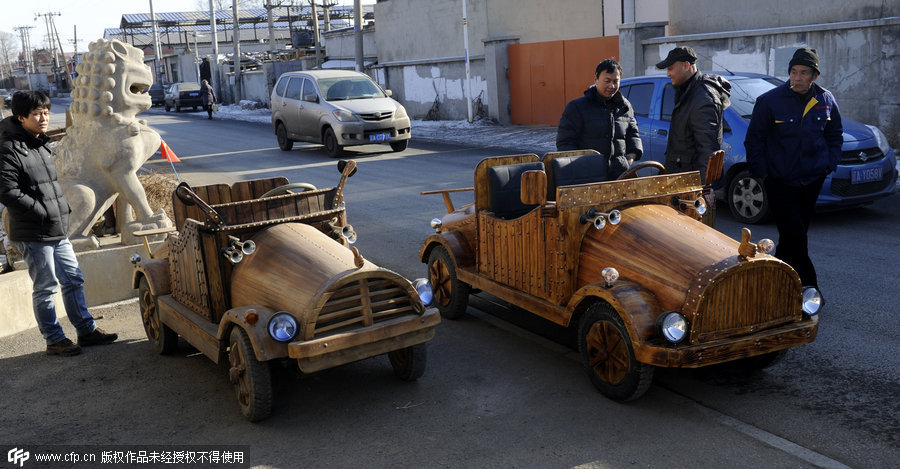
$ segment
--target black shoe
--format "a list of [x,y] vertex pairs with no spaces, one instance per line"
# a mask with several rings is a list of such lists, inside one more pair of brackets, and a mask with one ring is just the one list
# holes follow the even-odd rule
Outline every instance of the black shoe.
[[105,345],[114,342],[118,337],[118,335],[114,333],[107,333],[99,328],[97,328],[88,335],[78,337],[78,345],[86,347],[96,345]]
[[49,355],[74,356],[80,354],[83,348],[73,343],[70,339],[66,338],[53,344],[49,344],[47,347],[46,354]]

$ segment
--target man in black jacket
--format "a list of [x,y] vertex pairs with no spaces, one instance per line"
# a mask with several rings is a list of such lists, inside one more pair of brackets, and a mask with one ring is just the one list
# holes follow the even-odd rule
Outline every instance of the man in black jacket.
[[722,148],[723,124],[722,111],[730,105],[730,82],[717,75],[700,73],[696,65],[697,55],[691,47],[682,46],[672,49],[664,60],[656,64],[657,69],[666,69],[675,91],[675,100],[667,142],[665,164],[668,173],[673,173],[698,170],[704,184],[709,157]]
[[[94,319],[87,309],[83,288],[84,278],[67,235],[70,207],[57,180],[57,173],[48,147],[49,139],[45,133],[49,124],[50,100],[44,93],[31,91],[21,91],[14,94],[12,101],[12,116],[0,121],[0,203],[5,204],[10,216],[8,237],[15,247],[22,253],[33,283],[33,309],[39,328],[47,343],[47,354],[69,356],[81,353],[81,346],[108,344],[117,339],[117,334],[106,333],[95,325]],[[67,338],[58,321],[53,296],[58,290],[57,279],[62,287],[62,296],[67,315],[78,334],[78,345]]]
[[583,96],[570,101],[565,108],[558,126],[557,149],[561,151],[569,150],[594,149],[604,156],[606,179],[614,179],[627,170],[633,161],[642,158],[642,144],[638,133],[638,129],[631,104],[618,90],[623,68],[614,60],[609,58],[597,65],[595,72],[595,83],[586,90]]

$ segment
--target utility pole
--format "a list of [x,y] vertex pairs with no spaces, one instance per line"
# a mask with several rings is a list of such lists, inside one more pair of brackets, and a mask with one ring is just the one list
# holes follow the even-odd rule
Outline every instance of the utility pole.
[[462,0],[463,16],[463,23],[465,58],[465,73],[466,77],[465,90],[465,98],[467,102],[467,121],[472,124],[473,120],[472,96],[470,76],[470,66],[469,47],[468,34],[467,15],[466,0]]
[[57,46],[57,40],[55,40],[54,29],[53,16],[61,16],[61,14],[57,12],[48,12],[43,14],[36,14],[35,19],[43,17],[45,22],[45,26],[47,30],[47,37],[50,47],[52,66],[52,71],[54,75],[54,82],[59,90],[60,75],[59,70],[60,62],[58,53],[61,52]]
[[274,7],[271,2],[271,0],[266,0],[266,5],[268,21],[268,31],[269,47],[270,57],[274,54],[275,48],[274,25],[273,15],[272,11]]
[[354,20],[355,44],[356,72],[363,72],[364,68],[363,42],[361,6],[361,0],[354,0]]
[[154,49],[156,69],[155,77],[156,76],[157,83],[163,83],[163,67],[161,62],[160,47],[158,34],[157,23],[153,7],[153,0],[149,0],[150,12],[154,45]]
[[221,96],[221,89],[219,83],[218,54],[219,55],[217,31],[216,18],[216,12],[213,0],[209,0],[210,12],[210,24],[212,48],[212,59],[210,62],[211,84],[217,96]]
[[322,53],[320,39],[319,21],[318,19],[317,6],[314,0],[310,0],[312,19],[314,31],[314,38],[316,62],[316,68],[320,68],[322,61]]
[[30,35],[29,30],[34,28],[33,26],[21,26],[13,28],[19,32],[22,44],[24,59],[24,67],[26,74],[34,72],[35,68],[33,62],[33,51],[31,50]]
[[234,42],[233,56],[234,104],[239,104],[242,98],[241,79],[241,65],[240,42],[239,17],[238,0],[233,0],[233,44]]
[[[55,22],[51,16],[50,23],[55,39],[58,46],[59,53],[62,59],[62,63],[58,65],[63,68],[66,78],[66,90],[70,90],[73,84],[71,74],[69,70],[68,64],[61,41],[58,32],[58,30],[55,25]],[[56,87],[59,89],[58,82]],[[58,13],[57,16],[61,16]]]

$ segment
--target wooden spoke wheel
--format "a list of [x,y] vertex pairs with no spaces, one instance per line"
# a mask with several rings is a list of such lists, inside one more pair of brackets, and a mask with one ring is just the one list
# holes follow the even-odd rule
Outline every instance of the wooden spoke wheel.
[[622,320],[610,306],[604,303],[598,303],[591,306],[583,315],[579,330],[579,348],[585,368],[592,382],[603,395],[618,401],[628,401],[636,399],[645,393],[651,384],[653,375],[653,367],[639,362],[635,359],[632,343]]
[[427,359],[427,348],[426,343],[416,345],[393,351],[388,353],[388,357],[393,368],[395,374],[399,379],[407,381],[414,381],[421,377],[424,373]]
[[665,166],[659,162],[653,161],[648,161],[644,162],[640,162],[633,165],[627,170],[618,177],[617,180],[621,180],[636,177],[637,172],[643,169],[648,168],[654,168],[658,170],[658,174],[665,174]]
[[242,413],[246,419],[252,422],[260,421],[270,415],[272,401],[272,388],[270,371],[268,365],[257,360],[249,338],[244,330],[239,327],[233,327],[230,336],[229,365],[229,379],[233,385]]
[[168,354],[177,350],[178,342],[178,335],[171,329],[160,321],[159,317],[158,298],[152,294],[147,279],[142,276],[139,286],[139,307],[141,314],[142,322],[149,342],[153,350],[159,354]]
[[462,282],[457,278],[455,264],[444,247],[438,246],[431,251],[428,260],[428,272],[429,280],[433,288],[434,304],[438,309],[443,317],[451,319],[458,319],[466,312],[471,287],[467,284]]

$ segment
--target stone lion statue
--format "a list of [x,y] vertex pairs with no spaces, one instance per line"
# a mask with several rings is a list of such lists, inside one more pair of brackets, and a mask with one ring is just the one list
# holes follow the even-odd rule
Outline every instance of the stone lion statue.
[[136,172],[160,148],[160,135],[135,116],[151,107],[151,99],[147,91],[154,80],[150,68],[143,63],[143,51],[119,41],[100,39],[90,44],[89,49],[76,69],[78,73],[71,96],[73,101],[69,109],[72,122],[54,152],[60,183],[71,207],[69,236],[77,250],[94,249],[100,245],[90,230],[118,196],[117,217],[117,230],[122,236],[123,245],[139,242],[132,234],[136,230],[169,227],[173,225],[162,209],[153,213]]

